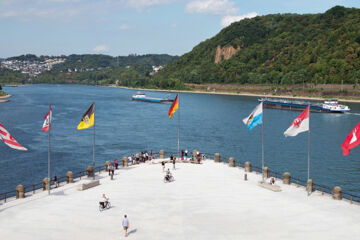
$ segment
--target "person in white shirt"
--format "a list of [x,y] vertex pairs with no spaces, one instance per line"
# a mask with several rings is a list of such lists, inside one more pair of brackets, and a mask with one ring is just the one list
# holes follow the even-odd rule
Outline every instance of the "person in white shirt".
[[109,196],[108,198],[105,194],[102,194],[102,196],[100,200],[101,201],[99,201],[103,208],[105,208],[107,205],[109,200]]

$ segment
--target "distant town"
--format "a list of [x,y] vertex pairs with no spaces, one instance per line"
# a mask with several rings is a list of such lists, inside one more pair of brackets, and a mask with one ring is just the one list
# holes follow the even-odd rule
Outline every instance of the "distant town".
[[33,61],[25,60],[27,61],[13,60],[5,60],[1,61],[1,67],[9,69],[14,71],[18,71],[24,74],[28,74],[30,77],[34,77],[40,74],[45,71],[50,71],[53,67],[55,64],[59,64],[65,62],[66,58],[49,58],[42,61]]
[[[35,77],[40,74],[46,71],[51,71],[54,65],[58,64],[63,63],[68,59],[65,58],[46,58],[42,61],[27,60],[7,59],[0,59],[0,66],[3,68],[9,69],[13,71],[17,71],[26,74],[30,77]],[[108,65],[107,67],[87,68],[78,68],[74,67],[72,68],[68,68],[64,71],[62,70],[59,72],[66,72],[70,73],[75,72],[82,72],[100,70],[110,68]],[[165,66],[160,65],[158,66],[152,65],[152,71],[148,74],[153,75]],[[130,65],[129,65],[124,68],[130,68]]]

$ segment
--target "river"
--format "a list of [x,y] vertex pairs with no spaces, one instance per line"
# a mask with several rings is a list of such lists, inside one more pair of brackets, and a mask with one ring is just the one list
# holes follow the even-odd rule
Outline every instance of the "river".
[[[102,165],[107,161],[144,150],[157,152],[161,150],[177,152],[177,126],[180,112],[180,144],[182,149],[198,149],[203,152],[213,153],[218,152],[223,156],[232,157],[242,162],[249,161],[254,165],[261,166],[261,125],[249,131],[242,122],[243,118],[249,115],[258,103],[256,97],[186,93],[182,93],[180,99],[180,107],[172,119],[167,118],[170,105],[139,102],[132,101],[131,96],[137,91],[118,88],[75,85],[26,85],[18,87],[4,87],[4,91],[13,95],[8,103],[0,103],[0,121],[15,138],[18,142],[30,150],[20,151],[14,150],[1,143],[0,148],[0,193],[13,190],[18,184],[29,185],[40,182],[47,174],[48,135],[41,130],[44,116],[48,110],[48,104],[52,103],[53,117],[51,133],[51,153],[52,175],[64,176],[67,171],[77,172],[92,164],[92,153],[93,129],[80,130],[76,129],[84,112],[88,109],[92,102],[96,103],[95,111],[96,133],[96,166]],[[349,103],[352,114],[334,114],[312,113],[310,118],[311,132],[311,177],[316,184],[323,184],[332,187],[339,185],[344,191],[360,196],[360,147],[351,150],[350,155],[342,157],[341,143],[359,121],[360,104]],[[307,180],[308,133],[302,133],[295,137],[284,138],[283,133],[300,112],[283,110],[264,109],[264,138],[265,166],[280,173],[287,171],[294,176]],[[146,91],[147,96],[158,97],[165,97],[165,92]],[[170,93],[171,98],[175,97],[175,93]]]

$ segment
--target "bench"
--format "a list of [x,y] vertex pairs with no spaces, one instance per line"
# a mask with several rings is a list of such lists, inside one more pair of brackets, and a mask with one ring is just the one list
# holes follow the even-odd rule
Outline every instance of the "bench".
[[100,185],[100,184],[99,180],[96,180],[92,181],[88,183],[83,183],[78,185],[77,188],[78,191],[82,191],[96,186]]
[[275,192],[279,192],[281,191],[280,186],[276,185],[273,185],[269,183],[260,181],[258,184],[260,186],[266,189],[267,189],[271,190]]

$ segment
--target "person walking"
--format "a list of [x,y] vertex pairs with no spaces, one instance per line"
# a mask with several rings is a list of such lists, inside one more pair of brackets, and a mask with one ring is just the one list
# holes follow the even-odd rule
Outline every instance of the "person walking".
[[124,217],[122,223],[123,228],[125,232],[125,237],[129,236],[128,235],[127,231],[130,226],[129,219],[128,221],[127,215],[124,215]]

